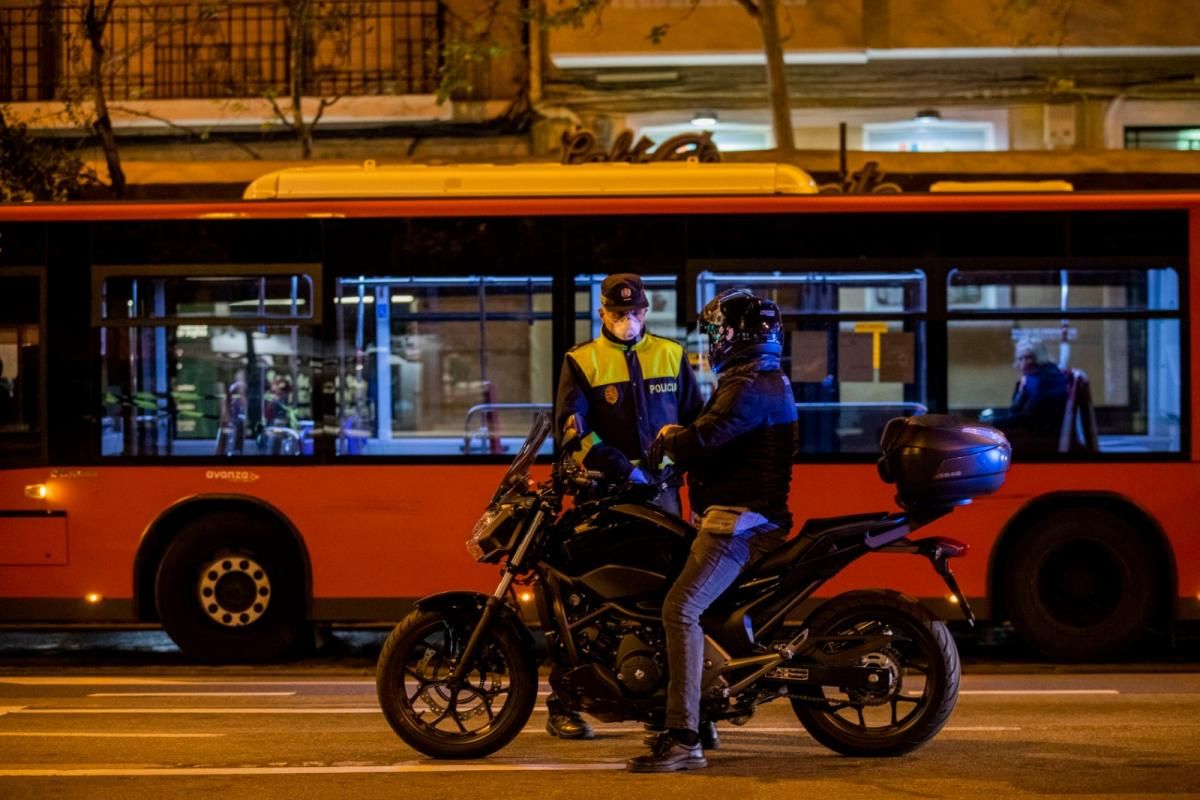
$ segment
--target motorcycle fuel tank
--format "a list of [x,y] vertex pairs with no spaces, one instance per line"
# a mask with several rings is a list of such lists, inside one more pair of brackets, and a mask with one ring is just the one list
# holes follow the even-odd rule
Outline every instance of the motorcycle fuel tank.
[[613,600],[656,593],[674,580],[687,557],[695,530],[678,518],[633,503],[608,506],[579,509],[577,518],[571,520],[574,532],[562,543],[562,557],[557,566],[566,574],[577,579],[600,597]]

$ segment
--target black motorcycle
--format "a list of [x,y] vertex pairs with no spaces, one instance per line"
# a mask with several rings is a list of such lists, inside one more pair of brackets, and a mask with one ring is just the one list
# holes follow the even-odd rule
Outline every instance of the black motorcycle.
[[[528,472],[551,429],[549,416],[540,416],[466,544],[477,562],[503,564],[501,581],[491,596],[470,592],[447,592],[426,597],[389,635],[377,665],[377,689],[383,712],[396,733],[413,748],[434,758],[478,758],[504,748],[526,724],[537,700],[538,668],[531,634],[511,596],[517,585],[532,588],[551,663],[550,684],[563,704],[607,722],[630,720],[662,724],[668,671],[660,604],[686,559],[696,531],[690,525],[647,504],[658,488],[632,485],[604,490],[597,475],[580,470],[569,457],[555,466],[550,481],[537,483]],[[883,480],[897,484],[900,510],[808,521],[796,536],[748,567],[701,619],[706,634],[701,717],[744,725],[762,703],[787,698],[800,722],[817,741],[842,754],[887,757],[910,751],[932,738],[946,723],[956,703],[960,677],[958,651],[946,627],[913,598],[887,589],[852,591],[827,600],[798,627],[783,625],[802,602],[854,560],[868,554],[914,554],[927,558],[946,583],[970,622],[974,617],[950,570],[949,559],[966,554],[967,545],[940,536],[913,540],[908,536],[973,497],[995,491],[1004,481],[1011,450],[1002,434],[987,426],[934,415],[892,420],[884,432],[879,470]],[[573,508],[563,509],[565,495],[577,495]]]

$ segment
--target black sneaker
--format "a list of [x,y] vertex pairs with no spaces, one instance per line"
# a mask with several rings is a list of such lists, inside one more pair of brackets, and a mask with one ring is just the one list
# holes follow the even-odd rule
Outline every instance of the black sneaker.
[[588,740],[594,738],[594,732],[590,725],[576,712],[566,711],[552,712],[547,716],[546,731],[552,736],[567,740]]
[[[699,729],[700,744],[703,750],[715,750],[720,748],[720,741],[715,722],[701,722]],[[661,736],[668,735],[665,731],[647,724],[645,728],[647,732],[643,740],[645,745],[653,749],[657,741]]]
[[636,773],[657,773],[706,768],[708,763],[699,744],[690,747],[678,741],[668,733],[658,735],[649,754],[632,758],[627,761],[627,770]]

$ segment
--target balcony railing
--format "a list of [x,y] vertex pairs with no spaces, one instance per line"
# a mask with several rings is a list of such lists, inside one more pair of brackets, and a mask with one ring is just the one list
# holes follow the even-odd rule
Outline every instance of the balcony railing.
[[[438,80],[439,48],[452,17],[439,0],[381,0],[377,2],[318,2],[311,22],[290,36],[287,9],[277,0],[229,0],[225,2],[117,2],[105,31],[104,85],[110,100],[253,97],[268,92],[289,95],[293,68],[293,46],[301,45],[304,53],[300,61],[302,94],[309,96],[426,94],[434,92]],[[0,103],[61,99],[89,81],[91,54],[83,26],[83,2],[44,1],[0,5]]]

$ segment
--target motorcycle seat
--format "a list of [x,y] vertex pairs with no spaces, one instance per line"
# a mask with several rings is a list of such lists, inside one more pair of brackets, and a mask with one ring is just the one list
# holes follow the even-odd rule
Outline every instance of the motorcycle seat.
[[844,539],[860,539],[875,526],[890,516],[888,512],[874,512],[837,517],[811,519],[806,522],[797,535],[769,552],[747,569],[745,575],[762,575],[783,570],[799,559],[806,550],[819,540],[832,535],[835,542]]

